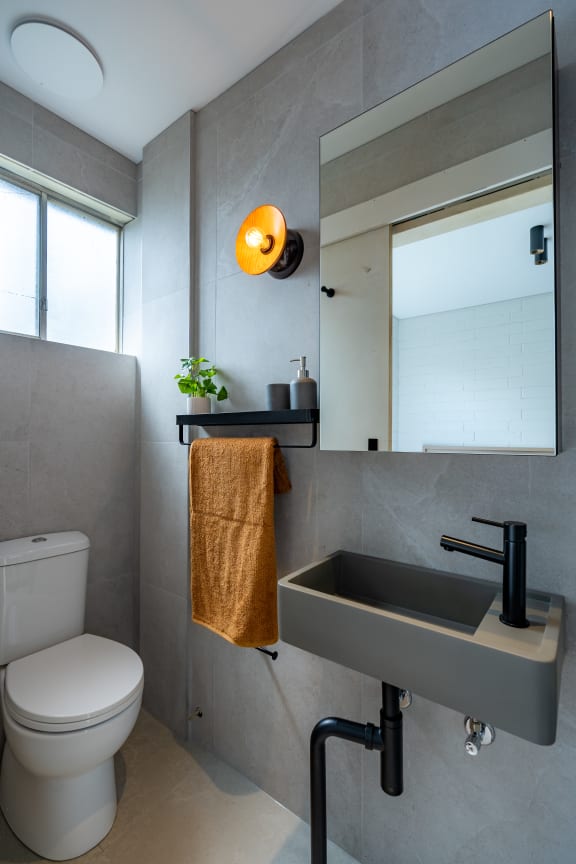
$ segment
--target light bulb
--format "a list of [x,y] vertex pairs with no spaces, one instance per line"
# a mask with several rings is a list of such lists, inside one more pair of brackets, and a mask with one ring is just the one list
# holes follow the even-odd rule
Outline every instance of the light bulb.
[[245,238],[246,243],[248,247],[254,248],[258,248],[263,246],[265,238],[264,234],[256,227],[251,227],[246,231]]

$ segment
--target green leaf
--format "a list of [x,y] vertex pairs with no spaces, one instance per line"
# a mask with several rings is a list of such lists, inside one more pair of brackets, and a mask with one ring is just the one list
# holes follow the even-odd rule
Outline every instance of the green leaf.
[[213,364],[206,368],[201,368],[201,364],[207,364],[211,362],[206,358],[202,357],[196,358],[192,357],[190,358],[180,358],[182,371],[174,376],[180,390],[184,394],[192,396],[197,396],[216,395],[219,402],[229,397],[227,391],[223,386],[218,390],[213,379],[219,372]]

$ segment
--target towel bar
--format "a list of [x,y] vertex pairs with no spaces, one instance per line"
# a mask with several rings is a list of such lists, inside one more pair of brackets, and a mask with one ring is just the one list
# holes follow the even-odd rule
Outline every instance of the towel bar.
[[176,423],[179,428],[179,443],[187,447],[187,443],[184,439],[184,426],[198,426],[202,427],[213,426],[248,425],[285,425],[301,424],[312,425],[312,438],[310,444],[278,444],[281,448],[300,449],[307,449],[314,448],[317,443],[317,426],[319,422],[319,409],[308,409],[288,410],[277,411],[225,412],[213,414],[176,415]]

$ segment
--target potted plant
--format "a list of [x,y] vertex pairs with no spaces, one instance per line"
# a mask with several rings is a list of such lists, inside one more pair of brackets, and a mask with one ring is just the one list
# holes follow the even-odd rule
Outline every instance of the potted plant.
[[204,357],[183,357],[179,360],[182,365],[181,371],[174,377],[178,384],[178,389],[188,397],[188,414],[210,414],[212,407],[210,396],[216,396],[218,403],[228,398],[228,392],[223,385],[218,389],[214,380],[219,371],[213,364],[206,368],[202,368],[203,363],[211,363]]
[[181,372],[174,376],[177,381],[180,392],[188,396],[188,414],[211,413],[211,395],[215,395],[218,402],[229,398],[226,388],[222,386],[218,389],[213,379],[219,371],[212,365],[202,369],[202,364],[207,364],[211,362],[204,357],[192,358],[181,358]]
[[178,383],[178,387],[181,393],[188,397],[188,414],[210,414],[212,407],[210,396],[216,396],[218,403],[228,398],[228,392],[223,385],[219,388],[215,384],[214,378],[219,372],[213,364],[204,369],[202,365],[211,362],[204,357],[183,357],[179,360],[182,365],[181,371],[174,377]]

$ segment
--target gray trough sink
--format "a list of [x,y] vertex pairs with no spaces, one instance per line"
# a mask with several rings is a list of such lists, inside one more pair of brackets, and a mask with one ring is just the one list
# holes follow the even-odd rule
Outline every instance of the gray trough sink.
[[283,641],[469,715],[537,744],[551,744],[555,741],[564,630],[564,597],[531,590],[527,591],[527,615],[531,627],[522,630],[506,626],[498,619],[502,609],[500,584],[345,551],[339,551],[282,578],[278,587],[280,636]]

